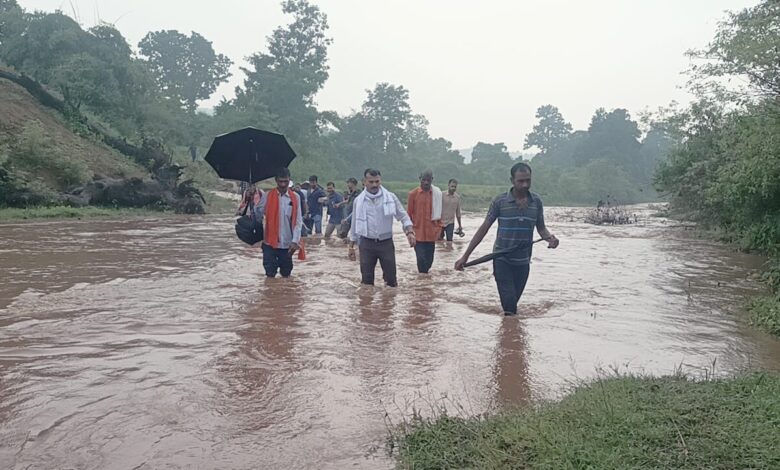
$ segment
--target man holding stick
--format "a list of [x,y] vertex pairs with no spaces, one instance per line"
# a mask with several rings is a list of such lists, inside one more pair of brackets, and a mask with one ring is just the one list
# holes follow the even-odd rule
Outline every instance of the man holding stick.
[[494,274],[503,310],[505,315],[516,315],[517,305],[528,280],[533,241],[534,227],[543,239],[548,241],[548,248],[557,248],[559,241],[545,226],[542,199],[536,194],[531,192],[531,167],[525,163],[521,162],[514,165],[511,169],[512,188],[507,192],[495,198],[490,207],[484,222],[475,234],[463,256],[455,264],[455,270],[463,270],[467,263],[470,255],[481,242],[494,222],[498,219],[498,229],[493,253],[502,253],[493,259]]

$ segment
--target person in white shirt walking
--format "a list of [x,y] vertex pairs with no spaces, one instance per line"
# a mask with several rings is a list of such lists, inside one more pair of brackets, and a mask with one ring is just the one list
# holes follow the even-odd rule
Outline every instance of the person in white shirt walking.
[[358,244],[360,249],[361,284],[373,285],[377,260],[383,271],[383,279],[389,287],[397,287],[397,277],[395,255],[395,248],[392,237],[393,218],[401,222],[410,247],[415,247],[416,240],[412,221],[397,196],[381,186],[381,173],[374,169],[367,169],[364,173],[363,183],[366,189],[355,199],[352,215],[352,222],[349,234],[349,259],[356,260],[355,245]]

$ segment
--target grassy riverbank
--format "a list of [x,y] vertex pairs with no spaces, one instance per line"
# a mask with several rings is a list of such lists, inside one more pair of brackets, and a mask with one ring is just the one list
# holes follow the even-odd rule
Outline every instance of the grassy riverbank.
[[127,208],[83,207],[57,206],[48,206],[44,207],[16,208],[0,208],[0,221],[26,220],[33,219],[99,218],[114,218],[148,216],[157,216],[167,214],[173,214],[173,212],[164,212],[147,209]]
[[[174,211],[163,211],[146,208],[118,208],[91,206],[82,207],[62,206],[39,206],[26,208],[0,208],[0,222],[5,221],[40,219],[103,218],[146,217],[156,217],[174,215]],[[207,213],[232,213],[236,206],[235,202],[207,192],[204,195]]]
[[410,425],[392,431],[399,467],[415,469],[464,468],[595,468],[602,469],[635,468],[778,468],[780,462],[780,376],[757,373],[733,379],[695,382],[681,377],[651,378],[623,377],[603,379],[579,388],[559,402],[482,418],[461,419],[443,414],[434,420],[415,419]]
[[772,293],[756,298],[751,302],[748,310],[751,316],[751,322],[758,327],[776,336],[780,336],[780,255],[776,254],[767,262],[766,269],[762,276],[762,280],[771,289]]

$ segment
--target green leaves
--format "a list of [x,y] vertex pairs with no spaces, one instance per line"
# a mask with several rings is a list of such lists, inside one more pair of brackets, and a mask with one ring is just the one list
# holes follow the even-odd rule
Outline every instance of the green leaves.
[[211,43],[198,33],[194,32],[187,36],[175,30],[149,32],[139,43],[140,53],[146,58],[145,63],[153,75],[160,89],[166,97],[175,101],[190,113],[194,113],[199,100],[207,99],[215,92],[218,85],[225,82],[231,75],[229,71],[232,61],[224,55],[215,53]]
[[534,127],[531,133],[526,136],[524,149],[528,149],[535,146],[543,153],[547,153],[557,148],[565,142],[569,137],[573,129],[570,123],[566,122],[557,107],[550,105],[545,105],[538,108],[536,113],[536,117],[539,121]]
[[[702,50],[693,50],[688,53],[689,57],[699,60],[690,69],[692,83],[699,91],[721,90],[721,98],[752,101],[756,94],[761,97],[777,97],[780,93],[780,2],[773,0],[765,0],[754,7],[745,9],[737,13],[729,13],[726,19],[720,23],[717,33],[711,43]],[[718,78],[739,77],[747,81],[748,86],[741,89],[724,89],[719,85]]]

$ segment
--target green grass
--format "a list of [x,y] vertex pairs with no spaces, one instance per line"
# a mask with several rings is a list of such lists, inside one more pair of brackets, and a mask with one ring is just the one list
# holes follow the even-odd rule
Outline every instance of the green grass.
[[750,316],[751,324],[767,332],[776,336],[780,336],[780,294],[774,294],[759,297],[752,300],[748,309]]
[[[91,206],[82,207],[62,206],[40,206],[25,208],[0,208],[0,221],[39,219],[70,218],[109,218],[162,216],[174,215],[174,211],[162,211],[154,209],[140,208],[118,208]],[[210,214],[220,214],[231,213],[235,210],[237,203],[204,191],[204,198],[206,202],[206,212]]]
[[471,468],[600,469],[647,469],[660,468],[693,469],[780,468],[780,376],[758,373],[727,380],[693,381],[680,376],[661,378],[620,377],[603,379],[579,388],[561,401],[488,417],[462,418],[442,414],[431,421],[417,417],[410,423],[392,430],[390,439],[397,453],[398,467],[413,469]]
[[173,214],[173,212],[164,212],[151,209],[125,208],[113,208],[89,206],[85,207],[57,206],[45,206],[41,207],[19,208],[0,208],[0,220],[15,220],[36,219],[59,218],[127,217],[132,216],[147,216],[154,215]]
[[206,202],[206,212],[212,214],[234,213],[239,203],[236,201],[230,200],[216,195],[206,190],[202,190],[202,193]]

